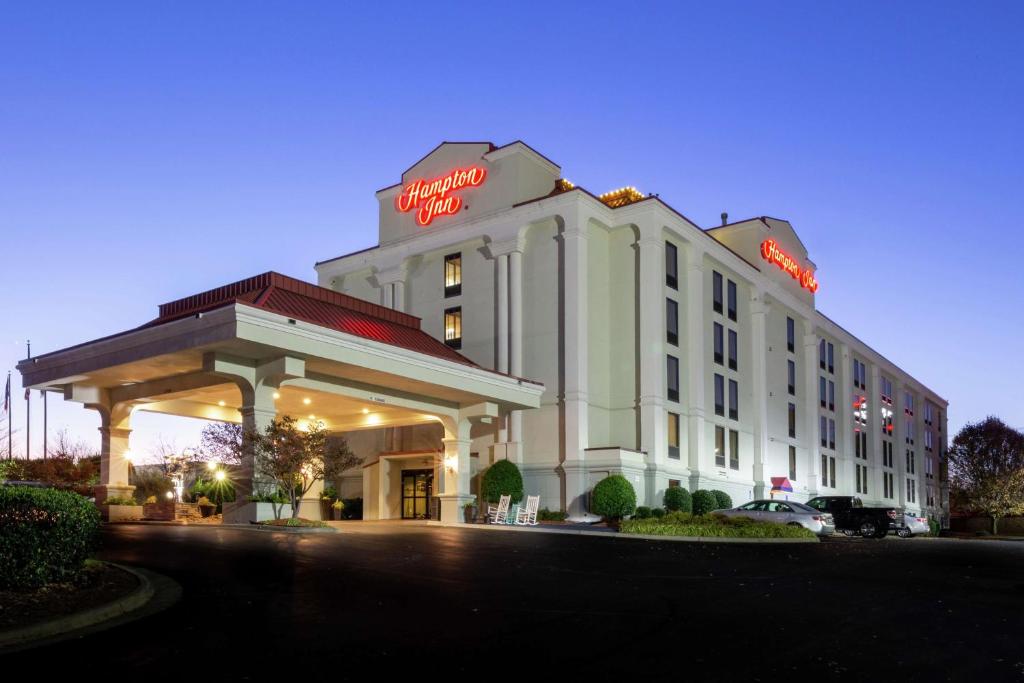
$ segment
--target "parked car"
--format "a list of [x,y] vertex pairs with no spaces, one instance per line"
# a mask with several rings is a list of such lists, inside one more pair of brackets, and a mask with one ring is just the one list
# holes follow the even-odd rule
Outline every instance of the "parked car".
[[835,531],[835,525],[831,514],[824,513],[794,501],[756,500],[730,509],[718,510],[713,513],[731,517],[748,517],[757,521],[770,522],[803,527],[820,536],[832,535]]
[[905,510],[902,515],[903,525],[893,524],[891,528],[900,538],[909,538],[915,535],[927,534],[931,532],[930,524],[927,518]]
[[902,522],[899,512],[896,508],[882,508],[864,507],[861,499],[853,496],[820,496],[807,501],[806,505],[819,511],[831,513],[834,518],[836,528],[848,535],[858,534],[864,537],[883,538],[887,535],[892,524]]

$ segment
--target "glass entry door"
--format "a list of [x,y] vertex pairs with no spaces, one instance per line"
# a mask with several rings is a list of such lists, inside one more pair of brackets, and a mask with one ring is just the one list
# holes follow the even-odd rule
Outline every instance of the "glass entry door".
[[402,519],[426,519],[430,517],[430,501],[432,496],[433,476],[433,470],[402,470],[402,490],[401,511]]

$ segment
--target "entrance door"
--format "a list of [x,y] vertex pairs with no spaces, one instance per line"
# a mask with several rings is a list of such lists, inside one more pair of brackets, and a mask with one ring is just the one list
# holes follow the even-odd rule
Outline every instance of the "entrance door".
[[422,470],[402,470],[402,486],[401,515],[402,519],[430,519],[430,503],[433,485],[433,471],[428,469]]

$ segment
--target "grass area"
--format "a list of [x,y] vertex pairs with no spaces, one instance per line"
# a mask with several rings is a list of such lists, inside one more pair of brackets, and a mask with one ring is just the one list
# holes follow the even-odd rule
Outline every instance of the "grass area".
[[699,537],[768,538],[816,538],[812,532],[802,527],[760,522],[744,517],[728,517],[712,514],[697,516],[686,513],[672,512],[661,518],[633,519],[622,521],[620,528],[621,533],[640,535],[653,535]]
[[267,526],[311,528],[327,528],[329,525],[322,521],[311,520],[303,518],[285,518],[287,519],[269,520],[260,523]]

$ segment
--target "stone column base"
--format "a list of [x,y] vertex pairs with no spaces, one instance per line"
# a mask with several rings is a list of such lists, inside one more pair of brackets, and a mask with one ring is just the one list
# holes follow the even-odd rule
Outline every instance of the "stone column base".
[[103,505],[108,498],[123,498],[132,496],[136,487],[134,486],[117,484],[119,485],[98,485],[94,487],[95,503],[98,506]]
[[470,494],[439,494],[438,497],[440,504],[440,521],[443,523],[456,523],[460,524],[465,523],[464,519],[463,506],[467,503],[473,502],[477,497]]

